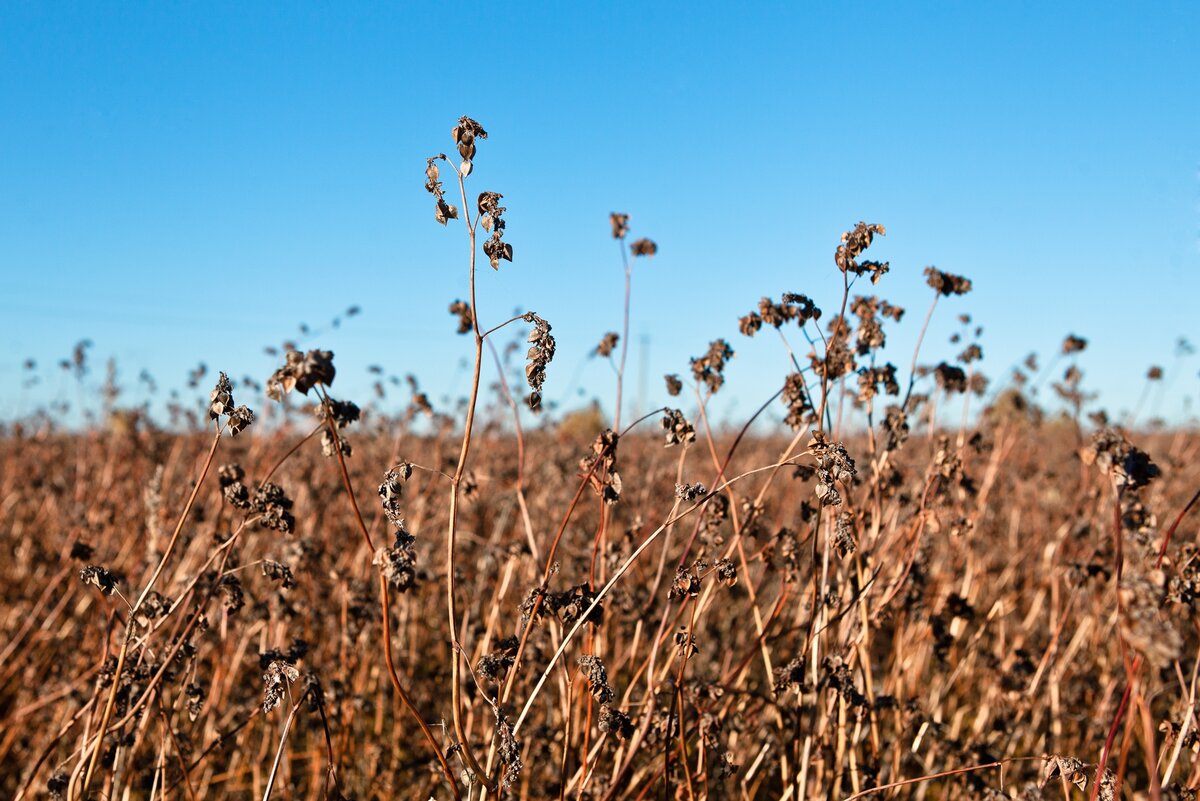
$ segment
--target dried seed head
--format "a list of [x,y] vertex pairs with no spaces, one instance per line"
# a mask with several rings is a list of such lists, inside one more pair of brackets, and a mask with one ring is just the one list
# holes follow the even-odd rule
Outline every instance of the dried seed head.
[[599,656],[585,654],[578,657],[578,663],[587,678],[592,696],[601,704],[610,704],[615,694],[609,683],[606,670],[602,660]]
[[756,312],[751,312],[739,319],[739,332],[745,336],[753,337],[761,328],[763,324],[763,318]]
[[860,221],[853,230],[843,233],[841,239],[842,244],[838,246],[835,252],[835,263],[842,272],[857,275],[870,272],[871,284],[876,284],[889,269],[889,264],[871,261],[859,263],[857,259],[871,244],[875,235],[885,236],[886,232],[883,226],[876,224],[868,224]]
[[208,414],[210,420],[216,420],[221,416],[231,414],[234,409],[234,402],[232,394],[232,384],[225,373],[221,371],[216,385],[211,394]]
[[265,482],[256,489],[251,500],[251,509],[260,514],[259,525],[264,528],[275,530],[284,533],[290,533],[294,531],[295,519],[289,511],[292,506],[292,502],[281,487],[270,482]]
[[229,428],[231,436],[235,436],[253,423],[255,418],[254,412],[245,405],[238,405],[229,415]]
[[840,556],[844,558],[855,551],[857,546],[854,534],[851,514],[842,511],[837,517],[835,529],[831,538],[834,546]]
[[217,583],[217,590],[221,597],[223,605],[229,615],[234,615],[245,606],[244,592],[239,578],[232,574],[224,574]]
[[325,457],[332,457],[338,454],[339,450],[344,457],[350,457],[352,454],[352,446],[343,435],[335,437],[327,428],[322,433],[322,452]]
[[556,343],[554,337],[550,334],[551,326],[547,321],[532,312],[527,312],[523,318],[526,322],[532,323],[534,327],[528,338],[530,346],[527,352],[528,363],[526,367],[527,382],[532,391],[529,400],[531,408],[539,408],[541,400],[541,392],[545,379],[545,369],[555,356]]
[[483,251],[488,256],[493,269],[498,269],[500,260],[512,261],[513,253],[512,246],[502,240],[506,224],[502,216],[506,209],[498,204],[503,195],[493,192],[484,192],[479,195],[477,203],[480,216],[479,221],[484,229],[491,232],[490,238],[484,242]]
[[473,160],[476,153],[475,139],[487,139],[487,133],[478,122],[464,115],[452,130],[452,137],[462,158],[460,170],[464,176],[469,175],[473,169]]
[[964,277],[941,271],[931,266],[925,268],[924,273],[927,277],[927,284],[942,296],[959,295],[964,295],[972,290],[972,282]]
[[274,372],[267,382],[266,395],[279,402],[285,394],[293,389],[307,395],[308,391],[318,384],[328,387],[333,383],[336,372],[332,362],[333,352],[313,349],[304,354],[294,350],[287,351],[285,364]]
[[378,567],[385,578],[399,593],[407,592],[417,587],[416,555],[413,549],[415,539],[405,528],[402,520],[392,519],[395,530],[394,542],[390,548],[381,547],[377,549],[373,559],[373,564]]
[[690,569],[683,567],[678,567],[668,595],[668,600],[691,598],[697,596],[701,588],[701,583],[699,579]]
[[632,255],[636,257],[653,257],[657,252],[657,246],[655,242],[649,239],[643,238],[631,243],[630,248]]
[[251,503],[249,489],[240,481],[234,481],[223,484],[222,491],[225,501],[234,507],[246,511],[251,510]]
[[598,727],[601,732],[611,733],[621,739],[627,739],[635,733],[632,721],[628,715],[616,709],[610,704],[601,705],[598,723]]
[[1045,761],[1042,780],[1040,786],[1044,788],[1049,782],[1055,779],[1063,779],[1073,784],[1081,791],[1085,791],[1088,783],[1088,775],[1086,763],[1074,757],[1053,754],[1043,757]]
[[615,239],[624,239],[628,232],[629,215],[614,212],[610,214],[610,221],[612,228],[612,234]]
[[675,397],[679,395],[682,390],[682,382],[676,374],[669,374],[664,376],[667,391],[670,396]]
[[788,410],[784,421],[792,430],[798,431],[807,424],[815,411],[808,394],[802,374],[798,372],[787,375],[781,397]]
[[619,341],[619,335],[614,332],[607,332],[596,347],[594,351],[596,355],[607,358],[612,355]]
[[412,465],[405,462],[384,474],[383,482],[378,486],[378,492],[385,513],[394,525],[402,526],[402,516],[399,503],[402,496],[405,482],[412,476]]
[[495,650],[481,657],[476,667],[476,672],[486,681],[493,684],[498,684],[505,676],[508,670],[514,663],[520,640],[516,637],[509,637],[498,642]]
[[435,218],[438,223],[446,225],[448,220],[458,218],[458,210],[454,205],[447,203],[444,199],[444,191],[443,186],[439,179],[440,171],[435,162],[446,158],[443,153],[427,159],[425,190],[435,197]]
[[521,757],[521,744],[515,737],[512,726],[505,714],[497,707],[495,711],[496,717],[496,735],[499,741],[497,756],[505,768],[502,784],[504,788],[509,788],[514,784],[524,766]]
[[1092,446],[1081,453],[1081,458],[1088,464],[1095,463],[1103,474],[1111,475],[1116,485],[1120,488],[1138,489],[1145,486],[1160,475],[1160,470],[1152,461],[1149,455],[1132,445],[1122,433],[1113,429],[1105,429],[1094,434]]
[[859,386],[858,399],[862,402],[872,399],[880,389],[892,396],[898,395],[900,388],[896,376],[896,368],[891,362],[879,367],[863,367],[858,370],[858,380]]
[[295,578],[290,568],[286,565],[282,563],[270,560],[264,560],[262,564],[262,575],[281,584],[282,589],[293,589],[296,585]]
[[457,333],[461,335],[468,333],[472,330],[474,323],[474,319],[470,305],[464,301],[460,300],[455,300],[449,307],[449,312],[454,315],[458,316],[458,320]]
[[265,684],[263,711],[269,712],[280,704],[289,685],[298,679],[299,673],[296,667],[284,661],[277,660],[270,663],[263,677]]
[[324,421],[328,418],[332,418],[337,428],[342,429],[359,420],[361,415],[361,410],[355,403],[348,401],[341,401],[329,397],[328,409],[324,403],[315,407],[315,412],[318,419]]
[[722,558],[717,560],[714,566],[716,570],[718,579],[721,583],[728,587],[734,586],[738,580],[738,575],[737,568],[734,562],[726,558]]
[[846,487],[857,475],[854,461],[841,443],[828,443],[822,431],[813,431],[813,439],[808,443],[808,448],[816,458],[815,474],[817,479],[816,494],[822,506],[835,506],[842,504],[842,498],[835,485],[839,483]]
[[85,585],[93,585],[99,588],[103,594],[108,595],[114,594],[120,581],[119,577],[102,566],[94,565],[89,565],[80,571],[80,578]]
[[958,367],[942,362],[933,370],[938,386],[948,393],[964,393],[967,389],[967,377],[965,371]]
[[695,441],[696,436],[693,425],[685,419],[680,409],[664,409],[664,415],[661,421],[661,426],[666,432],[665,438],[667,447],[679,444],[686,446]]
[[708,388],[711,395],[720,389],[724,382],[723,372],[727,363],[734,355],[734,350],[722,339],[718,339],[711,342],[705,355],[690,359],[691,369],[697,383],[704,383]]

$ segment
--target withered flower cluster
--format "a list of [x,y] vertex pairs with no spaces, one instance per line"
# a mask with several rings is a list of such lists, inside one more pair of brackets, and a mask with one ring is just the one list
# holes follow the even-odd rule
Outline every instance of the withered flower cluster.
[[[605,610],[603,604],[598,604],[588,612],[599,596],[598,592],[589,588],[587,584],[578,584],[560,592],[534,590],[536,594],[529,596],[532,598],[539,593],[543,595],[545,608],[555,614],[564,625],[572,625],[587,613],[586,622],[599,625],[603,622]],[[523,605],[522,610],[524,616],[528,615],[528,611]]]
[[619,441],[619,435],[611,429],[606,429],[592,442],[591,453],[580,459],[580,469],[588,473],[590,483],[607,504],[614,504],[619,500],[623,488],[621,478],[617,468],[617,449]]
[[506,224],[502,217],[507,208],[498,204],[504,195],[494,192],[487,191],[480,193],[477,201],[481,224],[485,231],[489,231],[492,235],[483,243],[483,250],[494,270],[498,270],[500,260],[513,261],[513,247],[502,239]]
[[1111,475],[1117,487],[1121,489],[1138,489],[1147,485],[1160,475],[1160,470],[1153,462],[1149,455],[1132,445],[1124,435],[1113,429],[1105,429],[1094,434],[1091,448],[1080,454],[1086,463],[1096,465],[1103,474]]
[[221,602],[226,610],[226,614],[232,616],[239,613],[242,607],[246,607],[246,596],[245,591],[241,589],[241,580],[232,573],[225,573],[217,582],[216,591],[221,597]]
[[328,387],[332,384],[336,373],[333,363],[333,352],[314,349],[301,354],[298,350],[289,350],[285,358],[285,364],[274,372],[267,382],[266,392],[269,397],[278,401],[282,400],[283,395],[294,389],[306,395],[308,391],[318,384]]
[[278,581],[283,589],[290,589],[295,588],[296,584],[294,575],[290,567],[283,563],[267,559],[262,562],[262,575],[274,581]]
[[796,320],[801,327],[810,320],[819,321],[822,314],[821,309],[815,306],[814,302],[804,294],[787,292],[782,295],[781,303],[788,308],[792,319]]
[[440,179],[440,170],[435,162],[440,159],[445,160],[444,153],[427,159],[425,190],[435,197],[435,220],[445,226],[448,220],[458,218],[458,211],[455,205],[446,202],[444,198],[444,190]]
[[816,495],[822,506],[836,506],[842,504],[842,497],[834,484],[839,483],[846,487],[857,475],[855,463],[841,443],[829,443],[822,431],[814,431],[808,446],[809,451],[816,457],[815,472],[817,480]]
[[94,565],[89,565],[80,570],[80,579],[86,585],[93,585],[99,588],[104,595],[111,595],[115,593],[119,582],[118,576],[102,566]]
[[1071,334],[1064,339],[1061,350],[1063,354],[1069,354],[1084,351],[1087,346],[1087,339]]
[[677,570],[668,594],[668,599],[673,600],[693,598],[699,594],[701,587],[700,579],[691,569],[680,566]]
[[786,378],[781,398],[788,410],[784,422],[794,431],[798,431],[808,423],[814,411],[802,374],[798,372],[792,372]]
[[619,341],[619,335],[614,332],[607,332],[603,337],[595,349],[595,354],[606,358],[611,357]]
[[690,363],[693,375],[697,383],[703,383],[708,387],[710,394],[716,393],[724,383],[723,372],[727,363],[734,355],[734,351],[724,339],[718,339],[711,342],[706,355],[691,358]]
[[964,393],[967,389],[967,374],[960,368],[941,361],[934,369],[934,373],[938,386],[948,393]]
[[889,264],[885,262],[868,261],[858,262],[858,257],[871,245],[875,235],[883,236],[887,233],[882,225],[865,223],[860,221],[852,231],[844,232],[841,237],[842,244],[838,246],[835,252],[835,263],[843,273],[858,275],[870,273],[871,284],[876,284],[889,269]]
[[285,533],[293,533],[295,524],[295,517],[289,511],[293,504],[281,487],[271,482],[265,482],[256,489],[250,502],[250,509],[260,515],[258,523],[261,527]]
[[957,356],[957,361],[964,364],[970,364],[983,358],[983,354],[981,346],[977,343],[972,343]]
[[696,435],[693,426],[684,416],[680,409],[664,409],[664,415],[661,421],[661,426],[666,432],[665,438],[667,447],[679,444],[687,445],[695,441]]
[[415,539],[406,529],[400,507],[400,503],[405,483],[411,477],[412,468],[410,464],[404,463],[385,474],[378,490],[383,510],[394,530],[394,540],[392,546],[378,548],[373,559],[373,564],[379,567],[385,578],[398,592],[403,593],[416,587],[417,579],[416,569]]
[[605,667],[601,658],[595,655],[586,654],[579,656],[577,662],[583,671],[587,679],[590,692],[595,700],[601,704],[608,704],[614,699],[615,694],[610,685]]
[[483,655],[479,660],[476,667],[476,672],[486,681],[493,684],[499,683],[504,677],[509,669],[515,662],[515,658],[519,645],[519,639],[513,635],[497,642],[496,647],[492,652]]
[[815,373],[827,381],[831,381],[854,372],[857,368],[854,351],[848,345],[850,329],[844,317],[834,317],[829,324],[830,333],[823,355],[818,355],[815,349],[808,354],[811,367]]
[[520,742],[515,737],[512,724],[498,706],[495,708],[496,722],[495,732],[500,744],[496,754],[505,769],[501,784],[506,789],[511,787],[516,781],[524,766],[521,755],[522,749]]
[[281,703],[288,686],[299,678],[299,672],[296,667],[285,661],[276,660],[270,663],[263,677],[265,685],[264,701],[262,707],[264,712],[269,712]]
[[244,405],[236,406],[232,394],[232,384],[225,373],[221,371],[216,385],[211,394],[208,412],[209,420],[218,420],[220,416],[227,416],[230,433],[235,436],[251,424],[255,417],[254,412]]
[[806,295],[785,292],[780,303],[776,303],[769,297],[760,298],[757,310],[739,318],[739,330],[743,335],[752,336],[760,330],[765,323],[777,329],[794,320],[802,327],[810,320],[820,320],[821,312]]
[[[1037,788],[1037,796],[1041,798],[1041,790],[1055,779],[1066,781],[1074,785],[1082,792],[1086,791],[1092,766],[1075,757],[1053,754],[1042,757],[1045,761],[1042,778]],[[1114,801],[1116,780],[1116,774],[1110,769],[1105,769],[1096,792],[1098,801]]]
[[522,317],[525,321],[535,325],[527,340],[530,344],[527,354],[526,378],[531,391],[528,402],[532,409],[540,408],[542,387],[545,379],[545,369],[554,357],[556,345],[554,337],[550,334],[551,326],[547,321],[532,312],[528,312]]
[[865,402],[873,398],[881,389],[887,394],[893,396],[898,395],[900,389],[896,375],[896,368],[891,362],[879,367],[863,367],[858,370],[859,384],[858,401]]
[[927,284],[942,296],[959,295],[964,295],[972,290],[972,282],[964,277],[941,271],[932,266],[928,266],[924,269],[924,273],[927,277]]
[[702,497],[707,495],[708,491],[702,483],[692,484],[688,483],[676,484],[675,489],[676,497],[685,502],[693,502]]
[[875,296],[855,296],[850,307],[853,314],[859,318],[859,324],[856,336],[856,354],[865,355],[886,345],[886,339],[879,317],[890,318],[899,323],[905,310]]
[[[352,402],[338,400],[330,398],[328,402],[328,415],[332,420],[335,429],[339,432],[360,418],[360,408]],[[327,457],[332,457],[340,450],[343,456],[349,457],[352,452],[351,445],[340,432],[335,436],[327,427],[322,433],[322,452]],[[317,417],[323,421],[327,418],[326,404],[322,404],[316,408]]]
[[236,508],[246,510],[250,509],[249,491],[242,481],[245,476],[244,470],[237,464],[223,464],[218,469],[218,481],[226,501]]
[[262,527],[290,534],[294,530],[295,520],[290,511],[293,504],[281,487],[271,482],[265,482],[252,493],[243,482],[245,475],[242,468],[234,463],[220,466],[218,473],[218,481],[225,499],[231,506],[244,511],[259,514],[258,524]]
[[676,398],[682,390],[682,382],[677,374],[668,374],[664,376],[666,389],[669,395]]
[[612,234],[615,239],[624,239],[628,233],[629,229],[628,225],[629,221],[629,215],[621,213],[614,212],[610,214],[610,221],[612,228]]
[[798,695],[808,690],[807,671],[804,662],[799,658],[794,658],[785,666],[778,667],[773,669],[773,689],[777,695],[782,695],[790,690]]
[[598,722],[598,727],[601,732],[613,734],[621,739],[627,739],[633,735],[634,727],[629,716],[610,704],[601,706]]
[[631,243],[630,248],[632,255],[636,257],[651,257],[657,254],[657,246],[655,242],[646,238],[642,238]]
[[464,177],[471,174],[473,167],[473,162],[476,152],[475,139],[487,139],[488,134],[478,122],[471,118],[463,116],[452,130],[452,136],[462,160],[460,170]]
[[835,528],[831,540],[840,557],[844,558],[856,550],[857,544],[854,535],[853,519],[848,512],[840,512],[837,517]]
[[474,321],[472,310],[469,304],[462,300],[455,300],[449,307],[449,313],[458,317],[457,333],[461,335],[468,333],[473,329]]
[[681,660],[687,660],[693,657],[697,653],[698,649],[696,637],[687,630],[686,627],[682,627],[674,634],[673,639],[677,653]]

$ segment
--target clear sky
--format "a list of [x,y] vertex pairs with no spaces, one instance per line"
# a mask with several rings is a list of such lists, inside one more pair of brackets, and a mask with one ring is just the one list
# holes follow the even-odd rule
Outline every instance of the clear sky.
[[[905,368],[930,293],[920,274],[926,264],[972,277],[976,292],[941,305],[924,353],[932,362],[958,351],[945,342],[961,311],[983,326],[984,369],[1001,377],[1031,349],[1052,354],[1068,332],[1091,340],[1079,363],[1112,410],[1136,406],[1150,364],[1167,367],[1168,390],[1146,406],[1174,418],[1199,387],[1200,356],[1178,363],[1172,353],[1178,336],[1200,341],[1194,308],[1200,288],[1200,3],[835,3],[153,4],[8,2],[0,6],[0,379],[0,417],[9,418],[67,390],[55,364],[84,336],[93,340],[94,386],[111,355],[129,386],[147,368],[166,394],[197,364],[262,379],[277,365],[261,350],[359,305],[362,314],[301,343],[335,350],[340,395],[365,400],[371,364],[416,375],[434,399],[466,389],[459,361],[470,352],[445,307],[466,292],[464,232],[437,226],[423,183],[424,157],[453,148],[449,128],[465,113],[488,128],[468,189],[502,191],[516,262],[480,274],[480,313],[486,325],[529,307],[551,321],[560,346],[545,391],[551,401],[573,402],[581,385],[612,397],[612,369],[586,353],[621,321],[621,266],[606,217],[613,210],[632,214],[632,235],[656,239],[660,255],[635,268],[629,398],[647,355],[648,403],[662,402],[661,374],[681,371],[719,335],[736,348],[722,410],[737,419],[779,387],[787,366],[778,340],[740,337],[736,321],[763,295],[803,291],[832,313],[841,283],[831,258],[840,233],[861,219],[888,226],[871,254],[893,265],[877,291],[911,311],[892,339],[891,358]],[[41,385],[20,390],[25,358],[37,359]]]

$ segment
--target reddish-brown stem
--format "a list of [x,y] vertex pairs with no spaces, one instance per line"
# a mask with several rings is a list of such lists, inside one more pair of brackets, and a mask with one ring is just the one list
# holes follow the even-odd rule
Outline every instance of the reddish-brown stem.
[[[394,689],[412,718],[417,722],[435,755],[456,799],[461,798],[457,783],[437,741],[428,725],[418,711],[403,686],[394,665],[391,643],[390,610],[390,592],[386,577],[380,571],[379,580],[381,603],[384,659]],[[322,392],[322,398],[327,426],[334,441],[334,450],[337,457],[344,488],[353,510],[355,519],[370,553],[374,553],[373,543],[358,505],[346,464],[328,395]]]

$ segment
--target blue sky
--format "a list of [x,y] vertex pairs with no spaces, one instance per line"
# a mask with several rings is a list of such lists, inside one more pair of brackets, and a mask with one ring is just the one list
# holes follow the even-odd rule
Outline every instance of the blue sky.
[[[545,393],[550,401],[577,402],[580,386],[612,398],[612,370],[586,354],[606,331],[620,329],[622,267],[606,218],[611,210],[630,212],[634,235],[655,238],[661,253],[635,268],[629,398],[635,398],[645,336],[647,404],[662,403],[661,374],[681,371],[719,335],[736,348],[720,410],[736,420],[777,389],[788,366],[777,340],[741,338],[735,322],[764,295],[803,291],[832,313],[841,285],[831,257],[840,233],[862,218],[889,228],[870,253],[893,266],[876,291],[910,310],[888,352],[905,369],[929,295],[920,272],[927,263],[974,279],[975,293],[941,304],[923,354],[932,362],[958,351],[945,342],[963,311],[983,326],[984,370],[1000,378],[1031,349],[1051,354],[1068,332],[1091,340],[1079,363],[1112,410],[1136,406],[1150,364],[1166,366],[1171,390],[1145,408],[1176,418],[1199,387],[1200,357],[1176,364],[1172,348],[1180,335],[1196,340],[1194,305],[1200,286],[1200,66],[1195,55],[1198,5],[1125,3],[681,4],[117,4],[8,3],[0,7],[0,343],[0,417],[10,417],[67,391],[55,365],[81,337],[94,340],[95,386],[110,355],[128,385],[147,368],[165,393],[197,365],[265,378],[276,364],[261,348],[322,325],[354,304],[363,314],[303,343],[336,351],[341,395],[366,399],[370,364],[417,376],[434,399],[466,389],[459,361],[470,352],[444,308],[466,292],[464,231],[436,225],[423,183],[424,157],[453,148],[449,129],[461,114],[473,115],[489,130],[467,190],[503,192],[516,261],[480,274],[480,318],[491,324],[528,307],[552,322],[560,346]],[[29,392],[18,389],[24,359],[35,357],[44,381]]]

